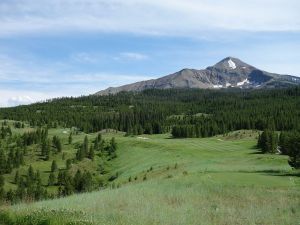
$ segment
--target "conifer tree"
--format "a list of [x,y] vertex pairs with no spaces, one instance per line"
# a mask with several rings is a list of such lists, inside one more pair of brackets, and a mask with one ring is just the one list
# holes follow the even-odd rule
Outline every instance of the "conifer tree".
[[52,186],[55,185],[56,181],[56,177],[54,172],[51,172],[49,175],[48,182],[48,186]]
[[88,155],[89,147],[88,139],[87,134],[84,139],[83,147],[84,157],[86,157]]
[[94,148],[92,145],[90,148],[88,157],[92,160],[94,160],[95,152],[94,153]]
[[57,164],[55,160],[53,160],[52,163],[51,168],[51,172],[53,172],[57,171],[58,167]]
[[20,177],[18,169],[15,174],[14,181],[15,184],[18,184],[19,182]]
[[4,151],[5,150],[1,148],[1,145],[0,148],[0,175],[5,173],[6,171],[6,157]]
[[62,145],[59,137],[58,136],[54,136],[52,140],[52,142],[54,146],[55,147],[57,152],[61,152],[62,150]]
[[68,138],[68,141],[69,145],[72,144],[73,139],[72,136],[72,132],[70,132],[70,134]]
[[5,181],[4,176],[2,175],[0,175],[0,188],[4,187]]
[[69,170],[71,168],[72,164],[72,160],[71,159],[67,159],[66,162],[66,169]]
[[77,192],[81,192],[83,188],[82,178],[82,174],[80,170],[78,169],[73,179],[74,181],[74,187]]

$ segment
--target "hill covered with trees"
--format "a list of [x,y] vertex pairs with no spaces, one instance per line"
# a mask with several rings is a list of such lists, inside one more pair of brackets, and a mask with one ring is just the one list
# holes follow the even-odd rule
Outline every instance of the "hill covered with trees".
[[75,127],[87,133],[99,131],[103,129],[113,129],[126,132],[130,134],[157,134],[171,131],[174,126],[173,137],[207,137],[241,129],[257,129],[262,130],[267,129],[280,130],[300,130],[300,87],[295,88],[271,90],[242,90],[238,89],[214,90],[182,89],[158,90],[146,90],[141,93],[123,92],[115,95],[103,96],[89,96],[77,98],[65,98],[55,99],[42,103],[12,108],[0,109],[0,118],[21,121],[28,121],[31,126],[46,126],[54,128],[58,126],[69,127]]

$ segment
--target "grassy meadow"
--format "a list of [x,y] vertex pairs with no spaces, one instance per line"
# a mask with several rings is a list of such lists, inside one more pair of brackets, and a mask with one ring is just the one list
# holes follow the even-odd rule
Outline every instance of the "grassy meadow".
[[[74,195],[69,197],[32,203],[25,203],[1,208],[0,224],[53,224],[57,225],[68,224],[140,225],[160,224],[165,225],[213,225],[253,224],[262,225],[270,224],[283,225],[300,225],[300,180],[299,173],[291,169],[287,162],[287,156],[264,154],[260,154],[255,147],[258,133],[254,131],[237,131],[225,136],[217,136],[212,138],[194,139],[172,139],[169,134],[157,135],[147,135],[127,137],[121,132],[102,133],[105,140],[115,136],[118,145],[117,156],[109,165],[109,174],[117,174],[117,179],[110,184],[110,188],[89,193]],[[75,152],[74,145],[83,141],[85,134],[73,135],[73,145],[67,145],[69,129],[50,129],[48,135],[59,135],[64,143],[63,150],[66,158],[74,157]],[[33,155],[25,160],[32,160],[32,166],[41,171],[43,181],[46,184],[52,160],[47,162],[32,159],[38,156]],[[97,157],[93,163],[88,160],[81,162],[77,167],[97,172],[96,165],[101,163]],[[56,159],[61,170],[65,167],[61,155],[56,155]],[[13,176],[6,176],[7,188],[12,186]],[[91,141],[98,134],[88,134]],[[20,169],[26,171],[26,167]]]

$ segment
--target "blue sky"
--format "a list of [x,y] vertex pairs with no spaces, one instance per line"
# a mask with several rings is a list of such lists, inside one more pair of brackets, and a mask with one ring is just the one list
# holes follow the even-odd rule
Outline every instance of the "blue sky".
[[183,68],[205,68],[216,63],[227,56],[233,56],[267,71],[300,76],[300,2],[296,0],[247,0],[243,1],[229,0],[128,0],[0,0],[0,106],[8,106],[24,104],[59,96],[77,96],[91,94],[110,86],[116,86],[142,80],[155,78],[175,72]]

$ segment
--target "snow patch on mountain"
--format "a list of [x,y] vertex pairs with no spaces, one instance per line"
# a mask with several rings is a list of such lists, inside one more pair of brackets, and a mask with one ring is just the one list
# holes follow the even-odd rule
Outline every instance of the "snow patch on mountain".
[[228,63],[230,68],[232,69],[236,69],[236,65],[231,58],[230,60],[229,58]]
[[242,81],[237,83],[237,86],[244,86],[242,85],[246,84],[250,83],[248,79],[246,79]]
[[213,88],[222,88],[224,86],[222,85],[213,85]]

